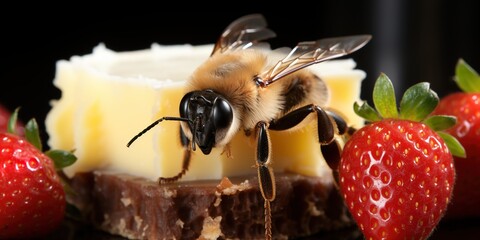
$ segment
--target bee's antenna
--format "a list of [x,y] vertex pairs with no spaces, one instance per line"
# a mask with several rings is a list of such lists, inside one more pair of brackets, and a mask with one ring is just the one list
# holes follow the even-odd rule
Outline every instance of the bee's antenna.
[[129,146],[140,137],[147,132],[152,128],[161,122],[165,120],[166,121],[179,121],[190,122],[192,121],[187,118],[177,117],[163,117],[155,121],[148,126],[136,135],[127,143],[127,147],[131,147]]

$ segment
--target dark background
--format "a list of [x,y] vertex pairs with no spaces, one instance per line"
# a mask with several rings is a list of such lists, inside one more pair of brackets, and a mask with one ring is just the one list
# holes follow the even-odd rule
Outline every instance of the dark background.
[[[408,85],[422,81],[431,82],[434,90],[441,96],[457,90],[452,78],[456,61],[461,57],[480,71],[480,1],[457,0],[453,1],[383,1],[356,1],[328,0],[315,3],[291,2],[282,5],[261,7],[257,4],[249,9],[239,9],[250,4],[241,2],[224,3],[223,8],[243,10],[236,12],[174,12],[168,10],[184,8],[148,5],[137,7],[131,2],[124,6],[130,11],[109,9],[98,10],[96,6],[62,6],[57,10],[43,11],[34,6],[20,11],[3,8],[3,13],[0,17],[0,102],[11,110],[18,106],[23,107],[19,117],[24,121],[35,116],[43,129],[43,121],[50,108],[49,101],[60,97],[60,93],[53,85],[56,61],[78,55],[90,54],[94,46],[103,43],[109,48],[116,51],[137,50],[147,48],[154,42],[162,44],[202,44],[213,43],[228,24],[240,16],[251,13],[261,13],[265,15],[271,29],[277,33],[277,37],[269,42],[273,47],[294,46],[297,42],[335,36],[371,33],[374,37],[367,46],[352,55],[359,67],[368,73],[362,87],[362,98],[370,101],[373,82],[381,72],[385,72],[394,82],[399,97]],[[271,11],[278,7],[281,11]]]

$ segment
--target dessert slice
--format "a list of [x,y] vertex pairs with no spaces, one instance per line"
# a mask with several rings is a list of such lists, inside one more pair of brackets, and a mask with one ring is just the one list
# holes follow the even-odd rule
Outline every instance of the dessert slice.
[[[72,57],[69,61],[58,61],[54,84],[62,91],[62,98],[52,102],[52,109],[46,120],[50,148],[74,149],[79,160],[64,172],[72,179],[74,189],[78,194],[68,200],[80,208],[96,227],[130,238],[153,239],[189,238],[193,239],[240,238],[260,238],[264,237],[263,199],[259,190],[256,175],[254,145],[242,132],[236,135],[230,144],[229,154],[224,154],[222,149],[218,149],[206,156],[199,151],[193,152],[189,171],[178,183],[159,185],[156,179],[176,175],[181,169],[183,150],[180,142],[178,122],[165,122],[150,130],[129,149],[125,144],[142,129],[153,121],[163,116],[177,116],[179,103],[184,94],[186,81],[195,68],[210,56],[212,45],[192,46],[188,45],[168,46],[153,45],[151,49],[131,52],[113,52],[101,45],[96,47],[92,55]],[[271,132],[273,169],[276,173],[277,197],[272,204],[272,229],[275,237],[296,237],[340,228],[353,224],[347,216],[343,204],[334,189],[332,174],[321,153],[316,134],[312,129],[317,124],[313,123],[295,132]],[[359,127],[364,123],[353,112],[352,103],[359,100],[361,80],[366,76],[363,71],[355,69],[355,61],[349,59],[325,62],[308,67],[325,81],[331,93],[327,107],[337,110],[343,114],[350,126]]]

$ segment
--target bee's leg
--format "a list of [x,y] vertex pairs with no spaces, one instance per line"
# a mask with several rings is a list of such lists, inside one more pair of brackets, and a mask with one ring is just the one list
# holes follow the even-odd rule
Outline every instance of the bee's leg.
[[276,192],[276,188],[275,183],[274,174],[270,166],[271,145],[267,129],[268,127],[267,123],[263,122],[259,122],[256,126],[256,164],[258,172],[258,176],[260,189],[265,202],[264,204],[265,210],[265,239],[272,239],[271,224],[271,213],[270,204],[275,198]]
[[190,141],[186,136],[183,131],[181,127],[180,128],[180,138],[181,144],[184,150],[184,155],[183,159],[182,170],[176,175],[172,177],[160,177],[158,180],[160,184],[168,183],[177,181],[178,180],[187,172],[190,164],[191,155],[191,151],[189,147],[190,145]]
[[293,111],[288,113],[282,117],[271,122],[269,128],[269,129],[281,131],[290,129],[296,126],[302,122],[306,117],[313,113],[316,113],[318,126],[318,138],[319,142],[323,145],[331,143],[334,139],[336,130],[335,123],[327,112],[322,108],[313,104],[311,104],[299,108]]
[[338,114],[335,111],[331,110],[325,110],[325,111],[333,120],[334,121],[338,131],[339,136],[340,135],[344,135],[347,131],[349,127],[348,126],[344,119]]
[[308,116],[313,113],[315,113],[317,118],[317,125],[318,139],[321,145],[321,150],[324,157],[332,171],[336,183],[338,184],[338,167],[340,160],[342,150],[340,144],[335,139],[335,134],[339,134],[341,135],[346,133],[348,129],[346,122],[337,114],[332,111],[326,110],[319,106],[311,104],[299,108],[270,123],[269,129],[276,130],[286,130],[294,127],[299,124]]
[[[339,180],[338,169],[341,157],[342,148],[336,140],[326,145],[321,145],[322,154],[330,168],[332,169],[334,178],[338,187]],[[332,110],[326,110],[327,114],[333,119],[336,125],[338,130],[338,134],[343,136],[347,139],[357,130],[352,127],[348,126],[344,119]]]
[[[337,187],[339,186],[339,175],[338,170],[341,158],[342,146],[335,140],[327,144],[322,144],[320,148],[326,162],[332,171],[333,176]],[[346,134],[348,132],[349,128],[347,124],[343,118],[333,111],[327,110],[326,112],[333,120],[336,126],[337,134],[342,135]]]

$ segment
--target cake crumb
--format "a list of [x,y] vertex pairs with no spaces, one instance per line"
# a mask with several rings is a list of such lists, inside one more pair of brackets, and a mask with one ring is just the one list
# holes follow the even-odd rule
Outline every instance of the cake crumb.
[[173,189],[174,190],[167,189],[169,188],[164,187],[163,190],[164,197],[165,196],[169,198],[175,197],[177,195],[177,191]]
[[201,233],[201,236],[197,239],[202,240],[215,240],[222,236],[221,225],[222,216],[218,216],[214,218],[213,218],[209,216],[204,219],[203,226]]
[[233,184],[229,187],[221,190],[221,193],[225,195],[233,195],[240,191],[245,191],[243,190],[251,189],[252,187],[249,182],[250,181],[246,180],[245,181],[239,184]]
[[147,233],[147,231],[149,227],[148,223],[147,225],[146,223],[142,230],[142,236],[145,237]]
[[117,227],[120,232],[121,232],[125,231],[126,223],[125,219],[123,218],[121,218],[119,222]]
[[184,225],[184,222],[182,220],[178,219],[175,224],[176,225],[183,229]]
[[216,198],[214,203],[213,206],[218,207],[220,206],[222,200],[221,195],[220,193],[216,192],[215,191]]
[[223,177],[220,182],[217,186],[217,190],[221,192],[222,191],[225,189],[229,188],[233,186],[233,184],[228,177]]
[[312,216],[320,216],[324,214],[324,212],[319,210],[316,206],[314,202],[310,201],[307,201],[308,207],[308,211],[311,215]]
[[136,229],[139,230],[140,230],[143,220],[140,216],[136,215],[134,216],[134,220],[136,224]]
[[124,207],[125,207],[129,206],[132,202],[133,201],[129,198],[122,198],[119,200],[123,203]]

